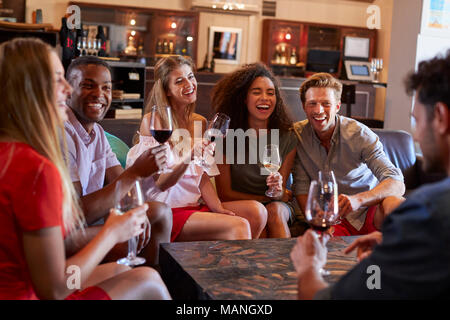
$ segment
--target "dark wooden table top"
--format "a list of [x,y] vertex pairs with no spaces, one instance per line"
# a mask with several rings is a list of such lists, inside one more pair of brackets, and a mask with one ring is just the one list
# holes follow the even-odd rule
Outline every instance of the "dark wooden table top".
[[[161,245],[160,262],[162,276],[174,299],[232,299],[236,300],[249,299],[292,300],[297,298],[297,286],[296,273],[290,258],[290,252],[297,238],[288,239],[269,239],[226,241],[211,241],[168,243]],[[326,269],[331,271],[331,275],[324,277],[330,283],[334,283],[357,263],[355,253],[346,256],[343,251],[356,237],[334,237],[327,243],[328,253]]]

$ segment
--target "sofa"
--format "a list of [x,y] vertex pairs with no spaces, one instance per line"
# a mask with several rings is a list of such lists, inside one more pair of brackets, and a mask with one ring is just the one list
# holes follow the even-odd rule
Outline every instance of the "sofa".
[[403,173],[406,190],[406,196],[413,190],[423,184],[436,182],[446,177],[445,173],[424,173],[422,166],[423,159],[422,155],[416,153],[415,146],[412,136],[408,132],[400,130],[379,129],[373,128],[371,129],[377,134],[381,141],[385,152],[394,165],[400,169]]
[[[422,164],[423,160],[422,156],[416,153],[413,138],[408,132],[400,130],[392,130],[376,128],[371,129],[378,135],[386,153],[389,158],[396,167],[400,168],[405,178],[406,194],[423,184],[435,182],[445,178],[445,173],[440,173],[433,174],[425,173],[422,169]],[[106,132],[115,136],[122,140],[128,147],[132,147],[134,134],[138,131],[140,123],[140,119],[103,119],[100,123]],[[289,178],[288,185],[292,183],[292,177]],[[121,148],[122,152],[125,149]]]

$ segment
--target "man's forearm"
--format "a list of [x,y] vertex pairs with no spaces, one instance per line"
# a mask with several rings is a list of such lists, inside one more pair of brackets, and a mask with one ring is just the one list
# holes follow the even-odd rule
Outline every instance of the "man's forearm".
[[66,237],[64,241],[66,253],[66,257],[69,257],[76,253],[84,247],[97,235],[101,228],[101,226],[95,226],[89,227],[84,229],[84,231],[78,230],[72,233]]
[[361,206],[366,206],[366,207],[378,204],[387,197],[391,196],[402,197],[405,191],[405,186],[403,182],[390,178],[379,183],[376,187],[371,190],[357,194],[355,196],[361,204]]
[[110,209],[114,207],[115,203],[115,189],[117,181],[121,181],[124,190],[126,190],[137,178],[133,173],[126,169],[124,172],[108,185],[101,189],[92,193],[86,195],[80,198],[82,206],[85,216],[87,223],[90,224],[104,217],[108,214]]

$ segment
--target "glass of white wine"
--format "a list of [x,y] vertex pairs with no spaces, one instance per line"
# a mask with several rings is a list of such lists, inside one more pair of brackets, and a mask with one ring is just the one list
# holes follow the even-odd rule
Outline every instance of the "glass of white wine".
[[[272,175],[277,173],[281,166],[281,159],[279,151],[278,145],[273,144],[265,145],[262,161],[264,168],[268,170]],[[265,195],[271,198],[275,198],[281,196],[283,191],[277,190],[273,187],[271,187],[266,191]]]

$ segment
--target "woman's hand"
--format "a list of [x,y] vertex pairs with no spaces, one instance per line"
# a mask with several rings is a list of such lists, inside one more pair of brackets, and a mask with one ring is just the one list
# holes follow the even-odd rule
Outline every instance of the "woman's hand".
[[145,228],[145,224],[148,220],[147,217],[146,212],[148,208],[148,203],[140,206],[121,214],[115,209],[111,209],[109,216],[105,223],[104,228],[113,234],[112,235],[116,238],[116,243],[121,243],[127,241],[133,237],[139,236],[143,232]]
[[222,206],[219,207],[213,210],[212,211],[216,213],[226,214],[228,215],[235,216],[236,214],[230,210],[226,209]]
[[271,188],[273,188],[277,191],[281,191],[283,188],[283,176],[278,172],[271,174],[267,177],[266,182],[267,186]]

